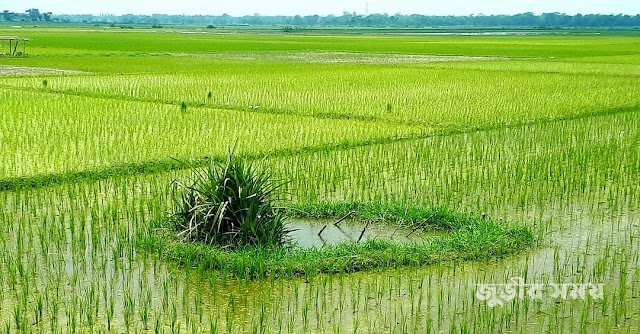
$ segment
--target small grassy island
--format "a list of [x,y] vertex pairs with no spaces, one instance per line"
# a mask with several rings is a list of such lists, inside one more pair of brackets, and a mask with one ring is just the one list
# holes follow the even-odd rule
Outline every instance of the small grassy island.
[[[424,265],[453,260],[481,260],[501,257],[521,251],[533,243],[533,234],[529,228],[490,219],[480,215],[475,216],[454,212],[444,208],[408,207],[390,203],[345,203],[336,202],[293,204],[288,208],[277,207],[275,203],[283,183],[273,179],[271,172],[261,170],[255,165],[231,154],[223,164],[211,163],[208,168],[196,169],[189,186],[175,180],[175,212],[170,216],[156,220],[150,232],[141,236],[139,243],[143,248],[185,265],[246,278],[258,278],[272,275],[279,276],[313,275],[321,273],[345,273],[377,268]],[[415,230],[427,231],[436,229],[449,232],[436,237],[428,237],[416,242],[400,242],[389,239],[375,239],[309,248],[302,248],[289,238],[289,233],[297,227],[287,223],[287,218],[338,218],[348,216],[367,223],[401,226]]]

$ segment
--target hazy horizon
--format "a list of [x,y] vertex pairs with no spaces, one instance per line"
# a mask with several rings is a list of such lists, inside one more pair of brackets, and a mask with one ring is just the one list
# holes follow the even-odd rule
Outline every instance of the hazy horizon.
[[440,1],[399,0],[392,2],[377,0],[326,0],[321,3],[306,4],[299,1],[286,0],[225,2],[208,0],[182,0],[177,7],[175,1],[163,0],[152,1],[144,0],[114,0],[103,3],[90,2],[75,0],[28,0],[18,2],[0,3],[0,10],[8,10],[16,12],[23,12],[30,8],[37,8],[42,12],[52,12],[56,14],[113,14],[117,15],[128,14],[159,14],[214,15],[228,14],[234,16],[240,16],[257,14],[264,15],[340,15],[344,12],[355,12],[359,14],[385,13],[390,14],[400,13],[405,14],[440,15],[474,15],[515,14],[529,12],[536,14],[556,12],[572,15],[579,14],[622,14],[633,15],[640,14],[640,0],[616,0],[612,1],[600,0],[568,0],[562,1],[552,0],[523,0],[516,3],[503,0],[488,0],[480,2],[471,0],[452,0],[444,2]]

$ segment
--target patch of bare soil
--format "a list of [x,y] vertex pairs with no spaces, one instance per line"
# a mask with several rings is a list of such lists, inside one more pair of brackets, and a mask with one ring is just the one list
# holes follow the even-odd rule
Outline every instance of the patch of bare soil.
[[49,68],[37,67],[16,66],[6,65],[0,65],[0,76],[18,76],[41,75],[45,74],[54,75],[74,75],[83,74],[87,72],[67,70]]
[[502,57],[482,56],[459,56],[437,55],[397,54],[387,54],[344,52],[299,52],[267,52],[255,53],[199,54],[179,53],[163,54],[165,55],[210,58],[247,60],[290,61],[318,63],[353,63],[378,64],[425,63],[441,62],[470,61],[505,60],[509,58]]

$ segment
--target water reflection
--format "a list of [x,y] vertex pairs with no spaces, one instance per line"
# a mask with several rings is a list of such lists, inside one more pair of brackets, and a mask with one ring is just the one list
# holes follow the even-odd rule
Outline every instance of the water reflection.
[[413,242],[420,241],[429,236],[440,236],[448,233],[443,230],[428,230],[426,231],[421,228],[417,229],[406,226],[396,224],[378,223],[372,223],[368,224],[363,221],[348,219],[341,221],[336,226],[337,219],[291,219],[289,227],[295,230],[289,234],[291,239],[291,243],[303,248],[321,247],[325,245],[330,245],[348,242],[353,242],[364,241],[372,239],[385,239],[400,242]]

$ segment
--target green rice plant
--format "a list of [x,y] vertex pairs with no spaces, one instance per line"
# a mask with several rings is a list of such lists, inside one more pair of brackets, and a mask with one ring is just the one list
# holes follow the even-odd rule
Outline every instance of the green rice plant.
[[[605,33],[601,36],[454,37],[304,36],[293,37],[224,35],[232,41],[221,43],[218,36],[194,36],[194,43],[165,43],[186,37],[176,32],[139,44],[162,50],[161,44],[180,45],[191,51],[216,42],[230,48],[300,48],[374,50],[398,53],[448,51],[462,54],[547,55],[567,52],[563,59],[526,59],[427,64],[326,64],[285,63],[263,50],[254,50],[260,61],[220,59],[209,54],[153,55],[138,51],[119,52],[133,45],[116,45],[120,51],[105,48],[116,35],[130,43],[148,33],[117,34],[100,29],[107,42],[91,48],[94,32],[24,27],[24,33],[61,44],[44,57],[10,61],[42,66],[70,66],[106,73],[100,76],[48,77],[49,87],[43,90],[41,77],[2,79],[3,83],[20,89],[2,88],[3,117],[0,121],[1,180],[44,173],[67,177],[65,184],[47,183],[40,189],[3,188],[0,192],[0,322],[4,332],[125,332],[124,311],[126,293],[139,309],[147,303],[146,287],[154,291],[148,320],[161,332],[169,332],[171,309],[177,309],[174,332],[189,332],[212,321],[218,331],[245,332],[264,327],[266,332],[302,332],[304,306],[313,332],[351,332],[355,326],[369,332],[541,333],[545,332],[638,333],[640,247],[639,116],[637,107],[638,33]],[[331,211],[328,203],[397,203],[403,206],[443,206],[538,227],[539,246],[507,258],[389,269],[367,272],[306,275],[298,278],[273,277],[249,281],[230,279],[231,268],[212,274],[199,265],[196,270],[132,248],[137,234],[172,207],[166,184],[188,174],[175,168],[155,169],[144,163],[174,156],[186,160],[206,156],[224,160],[228,143],[216,139],[226,136],[242,140],[242,152],[257,157],[287,149],[291,154],[276,154],[264,162],[280,177],[293,180],[288,186],[290,199],[314,214]],[[606,282],[603,301],[526,300],[491,309],[473,298],[475,283],[505,283],[511,276],[524,276],[528,282]],[[394,140],[407,131],[390,131],[395,121],[445,121],[459,133],[441,133],[418,140]],[[207,94],[203,87],[216,91],[206,105],[261,105],[260,112],[241,112],[197,107]],[[420,220],[416,212],[380,207],[372,206],[366,216]],[[358,122],[293,116],[297,113],[328,117],[377,117],[384,122]],[[230,266],[254,264],[256,272],[270,266],[256,263],[264,254],[248,253]],[[489,246],[477,235],[466,239],[459,236],[457,245]],[[131,316],[130,332],[144,332],[144,316]],[[40,295],[46,302],[43,319],[35,324]],[[95,295],[101,297],[94,311],[82,310]],[[377,244],[375,251],[389,250],[390,262],[401,253]],[[465,127],[484,128],[478,124],[492,124],[492,131],[468,131]],[[15,325],[14,305],[20,305],[21,327]],[[351,249],[343,252],[342,264],[355,257]],[[230,294],[240,296],[234,305],[223,305]],[[294,274],[300,268],[290,262],[283,271]],[[189,104],[189,113],[178,112],[182,99]],[[271,76],[281,69],[286,79],[279,82]],[[118,65],[104,68],[106,54]],[[117,165],[124,163],[131,172],[118,173]],[[204,319],[187,314],[200,308]],[[324,84],[333,78],[339,87],[334,89]],[[196,292],[183,286],[211,287]],[[384,113],[387,102],[393,105],[392,113]],[[203,262],[196,251],[191,263]],[[98,167],[100,174],[81,174]],[[189,126],[207,120],[199,130]],[[300,76],[288,71],[301,66]],[[371,143],[371,139],[386,138],[386,142]],[[557,121],[575,114],[575,120]],[[256,40],[280,43],[245,43]],[[592,112],[612,115],[591,117]]]
[[[387,64],[304,64],[281,61],[265,66],[243,63],[235,65],[244,71],[217,71],[215,75],[196,73],[184,73],[84,76],[70,76],[51,79],[48,89],[43,89],[37,78],[0,78],[0,86],[23,90],[115,100],[130,100],[155,104],[172,104],[178,108],[184,103],[191,107],[201,106],[229,110],[256,110],[252,106],[260,106],[260,112],[290,115],[309,115],[320,118],[373,120],[377,119],[395,123],[416,124],[438,129],[480,128],[509,124],[523,124],[533,121],[609,112],[613,109],[638,105],[640,66],[628,65],[610,70],[589,64],[575,63],[567,68],[558,63],[531,61],[498,60],[492,61],[455,62],[445,65],[432,63],[404,65],[400,67]],[[202,86],[215,87],[216,95],[203,100]],[[599,68],[603,73],[595,73]]]
[[216,110],[189,106],[189,113],[178,112],[180,106],[52,94],[43,94],[0,89],[0,97],[8,111],[0,120],[0,161],[0,190],[17,189],[33,185],[50,185],[52,180],[68,182],[142,173],[158,172],[186,168],[185,164],[178,163],[173,158],[206,166],[208,159],[224,160],[228,146],[234,145],[238,153],[260,157],[270,154],[294,154],[303,150],[324,150],[346,145],[361,145],[373,141],[410,137],[422,133],[422,129],[412,126],[371,121],[324,119],[300,116],[267,114],[246,111]]
[[[307,35],[273,33],[282,31],[280,27],[246,28],[238,27],[223,34],[195,34],[189,35],[152,31],[147,29],[111,30],[107,27],[97,29],[48,27],[44,26],[30,27],[25,25],[20,28],[20,34],[46,43],[47,47],[37,51],[47,57],[10,59],[15,63],[80,69],[95,72],[111,73],[116,72],[200,72],[211,73],[211,66],[216,66],[220,58],[241,54],[237,59],[255,58],[268,59],[272,53],[297,51],[306,52],[310,50],[329,51],[360,55],[402,53],[412,55],[424,54],[431,55],[494,55],[506,57],[574,59],[606,63],[602,58],[609,57],[628,62],[630,57],[638,54],[638,47],[632,31],[617,33],[594,33],[590,30],[558,34],[554,29],[547,34],[543,33],[524,36],[519,34],[494,36],[461,36],[455,32],[473,33],[473,30],[427,29],[399,29],[381,30],[390,34],[376,34],[380,30],[372,29],[357,30],[338,28],[317,30]],[[187,66],[179,59],[188,57],[200,60],[195,66]],[[108,59],[108,62],[96,62],[94,56]],[[96,36],[101,38],[102,43],[95,43]],[[4,31],[11,31],[11,27],[5,26]],[[192,26],[176,32],[188,31]],[[219,54],[211,53],[212,50],[219,50]],[[143,56],[140,60],[132,56]]]
[[174,182],[178,189],[174,195],[176,205],[172,218],[179,232],[178,236],[186,240],[197,241],[226,248],[234,248],[248,246],[260,246],[267,247],[280,246],[284,244],[290,231],[285,224],[285,215],[283,210],[275,206],[274,200],[279,196],[279,191],[284,184],[280,181],[275,180],[268,170],[259,170],[255,164],[236,157],[230,152],[227,161],[222,164],[212,162],[208,169],[195,171],[190,185]]

